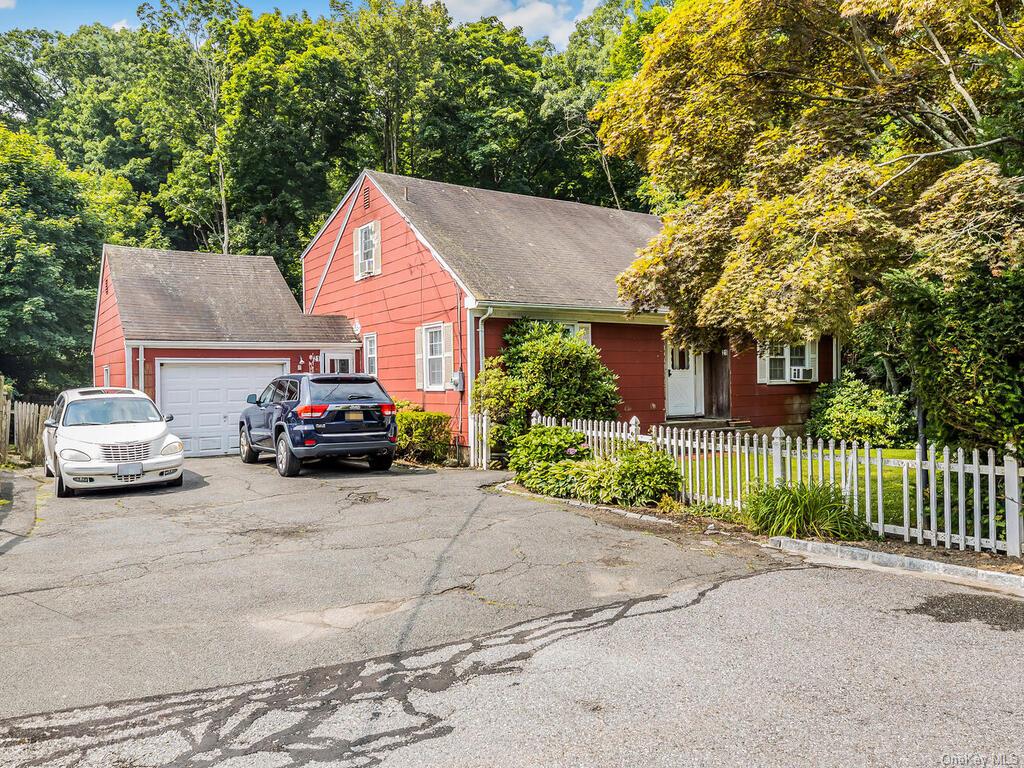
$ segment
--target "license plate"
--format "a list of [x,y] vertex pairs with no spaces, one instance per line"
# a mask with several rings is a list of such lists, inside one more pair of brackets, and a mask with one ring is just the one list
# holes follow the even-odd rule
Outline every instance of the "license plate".
[[345,414],[346,421],[364,421],[364,415],[362,411],[347,411]]
[[143,474],[143,467],[142,463],[126,463],[126,464],[117,464],[116,474],[120,476],[139,475]]

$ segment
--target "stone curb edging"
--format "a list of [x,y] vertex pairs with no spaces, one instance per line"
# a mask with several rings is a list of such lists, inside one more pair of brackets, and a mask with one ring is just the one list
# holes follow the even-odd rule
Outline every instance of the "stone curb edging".
[[961,581],[965,580],[993,588],[1009,590],[1024,596],[1024,576],[992,571],[866,549],[853,546],[781,537],[771,537],[766,546],[790,552],[831,558],[843,562],[867,564],[879,567],[898,569]]
[[511,488],[515,480],[507,480],[492,486],[497,490],[504,493],[546,502],[604,511],[634,520],[676,527],[681,527],[678,522],[655,516],[638,513],[617,507],[605,506],[573,499],[565,499],[543,495]]

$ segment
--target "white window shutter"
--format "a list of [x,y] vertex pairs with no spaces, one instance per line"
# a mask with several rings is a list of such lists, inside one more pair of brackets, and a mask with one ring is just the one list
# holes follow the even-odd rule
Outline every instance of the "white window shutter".
[[765,345],[757,345],[757,383],[764,384],[768,384],[769,374],[769,369],[768,354],[769,348]]
[[424,340],[423,327],[419,326],[415,328],[415,375],[416,389],[420,390],[424,389]]
[[360,230],[358,227],[353,229],[352,236],[353,265],[354,267],[354,279],[359,280],[361,276],[360,267]]
[[374,245],[373,256],[373,274],[380,274],[382,267],[382,258],[381,243],[382,239],[381,232],[381,220],[375,220],[372,224],[373,241]]
[[453,376],[453,325],[450,323],[444,323],[442,327],[443,351],[443,386],[448,389]]
[[584,341],[588,344],[592,344],[591,329],[591,323],[579,323],[578,328],[581,334]]
[[818,349],[819,341],[816,339],[806,341],[806,364],[808,368],[812,369],[812,381],[819,381]]

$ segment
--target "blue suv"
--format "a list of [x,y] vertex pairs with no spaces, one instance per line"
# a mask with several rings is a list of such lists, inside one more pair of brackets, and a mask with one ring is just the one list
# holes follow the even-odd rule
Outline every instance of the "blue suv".
[[286,478],[298,475],[303,459],[331,457],[366,457],[372,470],[386,471],[391,468],[396,448],[395,405],[374,377],[360,374],[301,374],[283,376],[273,380],[260,395],[250,394],[239,422],[239,454],[244,463],[255,463],[260,453],[275,453],[277,471]]

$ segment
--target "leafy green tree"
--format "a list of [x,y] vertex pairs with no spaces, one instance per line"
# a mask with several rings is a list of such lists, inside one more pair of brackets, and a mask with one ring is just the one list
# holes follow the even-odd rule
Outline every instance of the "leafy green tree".
[[377,161],[385,172],[417,174],[417,146],[413,139],[425,96],[434,86],[433,82],[448,53],[451,18],[442,2],[427,3],[421,0],[368,0],[353,11],[346,0],[332,0],[339,32],[339,43],[354,60],[356,76],[367,90],[366,101],[372,140]]
[[323,216],[333,208],[336,195],[331,179],[338,177],[348,184],[363,164],[361,138],[366,135],[365,92],[345,48],[339,47],[330,24],[324,20],[313,21],[306,17],[285,17],[278,13],[255,16],[244,10],[230,29],[226,52],[230,76],[224,84],[222,101],[225,171],[228,182],[228,203],[233,213],[232,240],[239,251],[273,255],[292,286],[301,284],[301,267],[297,258]]
[[230,247],[231,214],[229,209],[224,128],[223,90],[230,73],[227,43],[231,27],[240,11],[236,0],[161,0],[158,9],[146,2],[139,7],[141,45],[144,51],[141,80],[132,93],[134,107],[138,110],[145,135],[152,140],[165,141],[175,156],[175,163],[161,188],[158,197],[169,218],[191,228],[201,243],[228,254]]
[[48,148],[30,136],[0,127],[0,339],[0,372],[12,379],[21,392],[61,387],[66,384],[81,383],[88,368],[88,350],[95,294],[96,270],[105,229],[96,211],[91,209],[81,183]]

